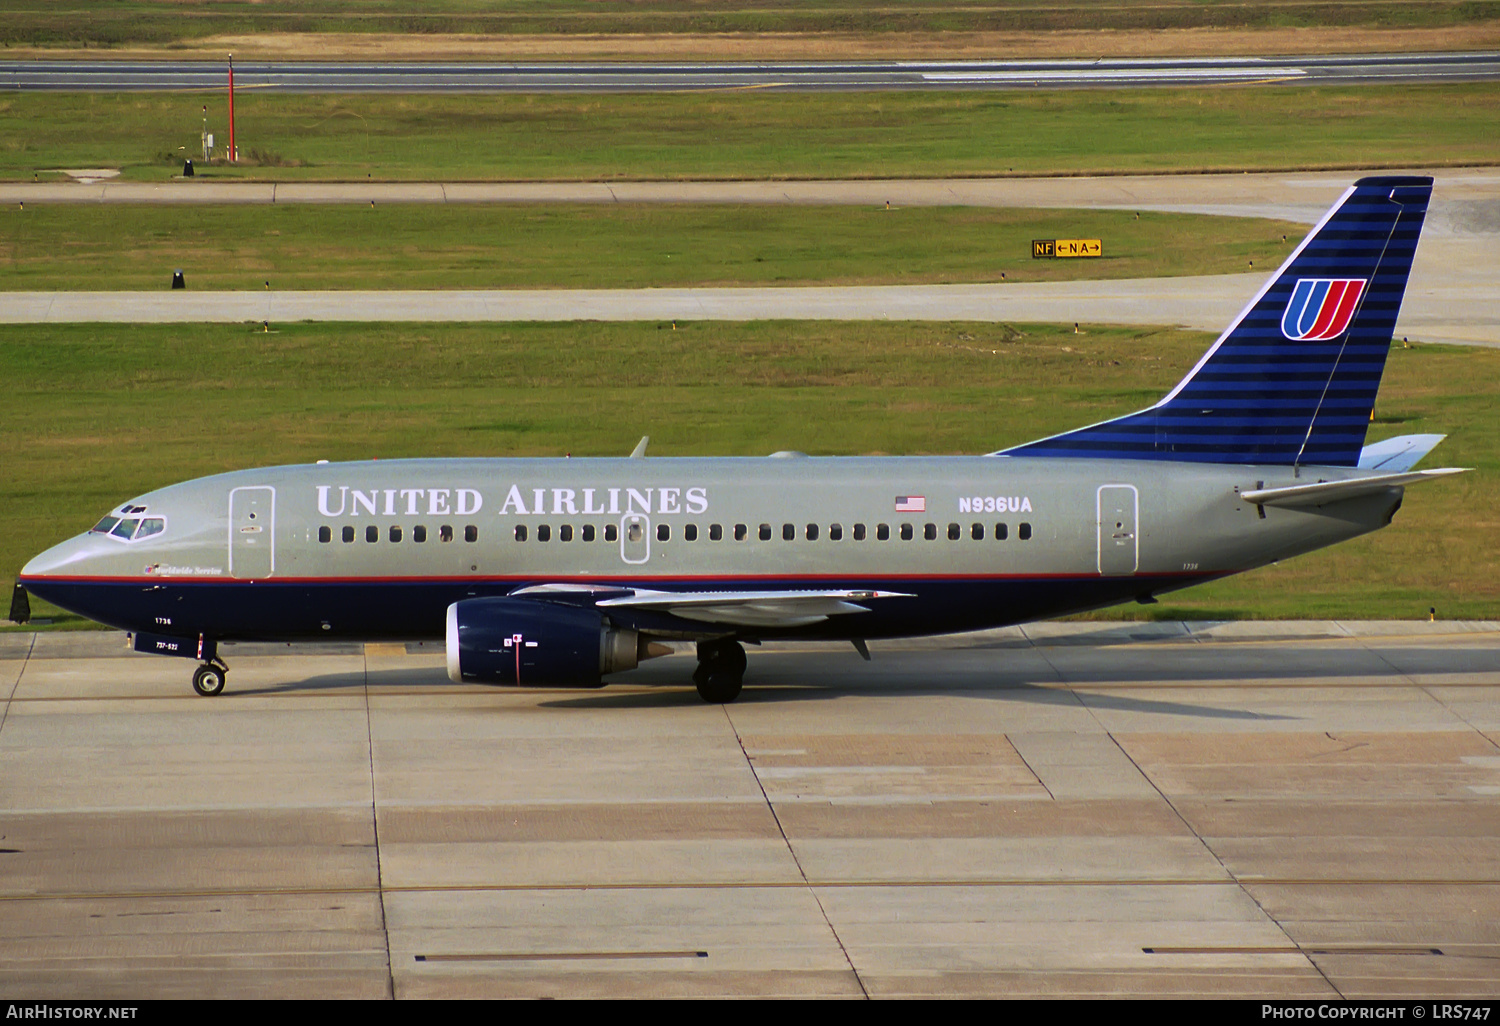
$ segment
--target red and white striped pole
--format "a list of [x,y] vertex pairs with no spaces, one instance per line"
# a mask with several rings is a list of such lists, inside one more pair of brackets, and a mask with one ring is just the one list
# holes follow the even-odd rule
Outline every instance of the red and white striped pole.
[[229,56],[228,79],[228,106],[229,128],[228,160],[231,164],[237,162],[237,152],[235,146],[234,115],[234,82],[232,58],[232,52]]

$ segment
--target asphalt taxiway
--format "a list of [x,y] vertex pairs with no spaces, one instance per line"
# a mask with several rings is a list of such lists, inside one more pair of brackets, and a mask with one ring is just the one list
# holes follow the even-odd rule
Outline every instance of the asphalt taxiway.
[[[1229,323],[1275,268],[1230,275],[1040,283],[988,282],[943,285],[796,287],[390,291],[198,291],[189,289],[159,292],[0,292],[0,323],[99,322],[489,321],[493,320],[894,319],[1165,325],[1217,332]],[[533,203],[664,203],[920,205],[1149,210],[1276,218],[1312,225],[1361,172],[1343,172],[889,181],[561,183],[230,183],[205,180],[145,184],[90,178],[86,170],[73,172],[87,181],[0,184],[0,205],[76,204]],[[1493,168],[1437,169],[1433,199],[1396,332],[1417,341],[1500,346],[1500,172]]]
[[[1177,57],[953,61],[949,60],[692,62],[334,61],[242,61],[235,66],[236,86],[242,90],[285,93],[468,93],[661,92],[751,89],[773,91],[1114,88],[1147,88],[1152,86],[1286,84],[1330,86],[1488,81],[1500,78],[1500,54],[1480,51],[1448,53],[1339,54],[1273,57]],[[226,85],[227,64],[218,61],[0,60],[0,92],[218,91]]]
[[7,998],[653,996],[1192,995],[1282,998],[1493,997],[1500,969],[1500,623],[1043,624],[959,637],[877,645],[867,665],[846,646],[769,646],[753,653],[744,697],[729,707],[703,705],[690,686],[687,654],[656,660],[601,691],[519,690],[452,685],[432,645],[235,646],[226,693],[210,700],[191,695],[188,661],[127,654],[121,634],[0,634],[0,994]]

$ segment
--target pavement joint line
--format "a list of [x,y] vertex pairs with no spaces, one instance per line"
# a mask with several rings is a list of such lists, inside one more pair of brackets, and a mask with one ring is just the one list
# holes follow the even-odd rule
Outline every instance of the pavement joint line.
[[1238,954],[1359,955],[1419,955],[1423,956],[1444,955],[1444,951],[1435,947],[1406,944],[1324,944],[1308,946],[1304,949],[1291,945],[1160,946],[1142,947],[1143,953],[1165,955]]
[[369,684],[369,652],[367,648],[362,651],[364,683],[363,691],[367,734],[367,761],[370,783],[370,819],[375,859],[376,882],[375,887],[379,897],[382,936],[384,940],[388,994],[393,1000],[396,995],[394,974],[391,952],[389,919],[387,914],[379,831],[378,795],[373,750],[373,731]]
[[0,733],[3,731],[12,704],[15,700],[15,693],[30,661],[31,655],[35,647],[36,637],[34,633],[26,654],[21,660],[21,664],[16,670],[15,676],[5,700],[4,707],[0,712]]
[[1389,668],[1393,673],[1409,682],[1411,686],[1439,705],[1445,711],[1476,732],[1485,737],[1482,731],[1465,717],[1463,713],[1433,693],[1430,685],[1420,684],[1410,675],[1389,660],[1380,649],[1365,644],[1364,650]]
[[1013,739],[1008,735],[1002,735],[1012,752],[1044,791],[1049,801],[1056,801],[1056,796],[1052,790],[1029,763],[1021,752],[1016,748]]
[[870,1000],[870,993],[853,962],[848,949],[829,916],[821,898],[811,883],[781,820],[774,801],[769,796],[753,760],[749,755],[728,704],[723,704],[720,708],[733,734],[748,768],[759,789],[766,807],[772,815],[784,844],[802,880],[819,911],[865,999]]
[[47,892],[0,895],[0,903],[44,901],[152,900],[263,896],[344,895],[544,892],[623,891],[780,890],[814,887],[841,889],[1070,888],[1207,887],[1283,886],[1288,887],[1498,887],[1500,878],[1408,879],[1387,878],[1343,879],[1246,877],[1241,879],[1150,878],[1126,879],[1078,879],[834,880],[624,882],[620,883],[596,882],[511,884],[453,884],[374,886],[219,888],[122,892]]
[[[1266,908],[1263,902],[1240,881],[1232,868],[1174,803],[1171,796],[1159,785],[1120,741],[1115,732],[1102,723],[1095,708],[1080,699],[1079,704],[1083,706],[1095,724],[1130,764],[1187,832],[1197,841],[1201,848],[1225,876],[1225,882],[1233,884],[1240,894],[1250,901],[1265,921],[1282,933],[1288,943],[1296,947],[1308,965],[1339,998],[1345,998],[1337,986],[1309,955],[1300,951],[1300,946],[1284,924]],[[1051,662],[1043,653],[1042,658],[1052,667]]]
[[602,951],[580,952],[518,952],[427,954],[413,955],[415,962],[502,962],[525,961],[567,961],[708,958],[708,952],[701,950],[679,950],[675,951]]
[[1203,851],[1237,887],[1238,891],[1251,902],[1265,921],[1281,933],[1288,943],[1295,948],[1308,965],[1341,1000],[1346,997],[1338,986],[1301,946],[1284,923],[1268,909],[1263,901],[1250,891],[1211,843],[1177,807],[1165,790],[1154,780],[1119,740],[1114,731],[1108,730],[1098,719],[1097,713],[1090,707],[1089,714],[1118,750],[1131,764],[1181,824],[1197,841]]

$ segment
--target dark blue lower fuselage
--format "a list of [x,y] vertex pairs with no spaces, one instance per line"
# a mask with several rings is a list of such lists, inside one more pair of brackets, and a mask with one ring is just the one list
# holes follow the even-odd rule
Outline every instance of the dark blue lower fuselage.
[[[21,582],[36,596],[105,624],[128,631],[220,640],[294,641],[316,639],[442,639],[448,605],[468,598],[502,596],[538,582],[526,580],[274,581],[138,581],[37,578]],[[649,587],[689,593],[696,590],[845,588],[896,591],[914,596],[873,602],[868,613],[840,616],[798,628],[738,628],[735,633],[745,637],[876,638],[957,632],[996,627],[1129,601],[1203,581],[1209,574],[1181,574],[1122,577],[1064,576],[981,578],[850,578],[652,579]],[[665,634],[721,634],[710,625],[649,610],[612,610],[609,617],[622,627]],[[589,580],[591,584],[641,588],[642,581]]]

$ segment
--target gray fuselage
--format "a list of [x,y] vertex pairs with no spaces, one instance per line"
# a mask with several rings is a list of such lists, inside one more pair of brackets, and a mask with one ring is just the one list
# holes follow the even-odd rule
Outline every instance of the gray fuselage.
[[[384,461],[275,467],[218,475],[160,489],[129,501],[114,517],[162,519],[162,530],[137,540],[91,531],[39,555],[22,572],[28,589],[59,604],[123,629],[217,638],[440,638],[443,610],[454,600],[544,585],[603,585],[674,590],[884,588],[903,593],[861,612],[791,629],[737,629],[741,637],[882,637],[991,627],[1133,600],[1240,571],[1366,533],[1386,524],[1402,498],[1399,487],[1312,508],[1261,507],[1241,499],[1239,492],[1300,482],[1360,477],[1356,469],[1010,457],[822,458],[795,455],[769,458],[458,459]],[[725,632],[640,611],[615,617],[644,632],[681,638]]]

